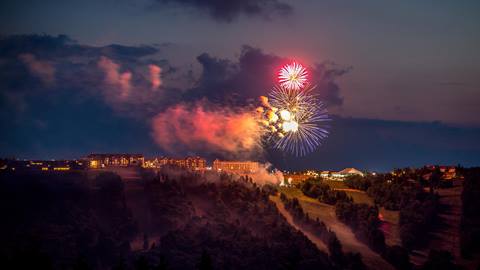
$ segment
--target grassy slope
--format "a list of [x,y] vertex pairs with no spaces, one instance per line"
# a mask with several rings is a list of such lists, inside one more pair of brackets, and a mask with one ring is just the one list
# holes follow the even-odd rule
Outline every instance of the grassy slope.
[[[382,218],[384,222],[381,228],[385,235],[387,245],[400,245],[401,241],[399,235],[398,227],[399,219],[399,211],[392,211],[381,207],[380,212]],[[337,190],[341,190],[345,191],[348,195],[352,197],[355,203],[365,203],[370,205],[374,205],[374,200],[363,191],[348,188],[343,182],[337,181],[325,181],[329,186]]]
[[328,227],[334,231],[341,242],[345,251],[356,252],[360,253],[366,265],[373,269],[393,269],[393,267],[384,260],[376,253],[371,250],[364,244],[358,241],[349,227],[342,223],[336,218],[334,206],[321,203],[317,200],[307,197],[297,188],[282,188],[279,190],[290,198],[294,197],[298,198],[304,210],[313,218],[318,218],[325,223]]
[[301,226],[293,221],[293,217],[292,216],[285,208],[282,202],[281,201],[279,196],[269,196],[270,200],[274,202],[278,209],[280,213],[284,216],[288,223],[296,229],[300,231],[317,246],[318,249],[327,253],[329,253],[327,246],[321,241],[319,237],[317,237],[308,231],[307,231]]

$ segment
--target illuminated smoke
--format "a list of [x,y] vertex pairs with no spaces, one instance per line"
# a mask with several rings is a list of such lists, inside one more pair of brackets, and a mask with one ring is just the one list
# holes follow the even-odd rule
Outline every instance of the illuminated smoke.
[[99,68],[103,70],[105,74],[105,82],[111,86],[115,87],[119,87],[120,91],[120,95],[123,99],[129,95],[131,84],[132,73],[128,71],[123,73],[120,72],[120,66],[109,58],[102,56],[98,63]]
[[198,152],[208,152],[231,157],[240,157],[251,156],[261,150],[260,143],[261,135],[262,131],[254,114],[246,111],[237,111],[233,109],[214,106],[209,106],[204,102],[199,102],[193,105],[181,104],[176,105],[157,115],[152,121],[153,135],[155,141],[165,150],[171,153],[179,153],[183,150]]
[[280,184],[284,181],[284,177],[282,172],[277,170],[272,171],[274,172],[268,172],[271,168],[271,164],[269,163],[265,163],[267,164],[259,164],[259,168],[258,169],[255,173],[251,174],[249,174],[249,177],[251,177],[255,183],[262,185],[270,183],[271,184]]
[[152,64],[150,66],[149,64],[150,79],[151,85],[152,83],[152,89],[157,89],[162,85],[161,74],[162,69],[159,66]]
[[42,80],[45,84],[50,85],[54,83],[55,79],[55,69],[50,62],[40,60],[35,57],[35,55],[27,53],[28,54],[23,54],[19,55],[19,59],[26,65],[30,73],[35,76]]

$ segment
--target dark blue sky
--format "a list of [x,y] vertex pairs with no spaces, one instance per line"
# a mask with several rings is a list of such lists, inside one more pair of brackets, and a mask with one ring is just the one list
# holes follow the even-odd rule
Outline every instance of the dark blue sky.
[[[480,165],[480,63],[480,3],[476,1],[399,1],[395,3],[382,1],[286,1],[278,0],[244,1],[189,0],[33,1],[20,1],[0,2],[0,92],[1,118],[0,154],[25,158],[51,158],[74,157],[97,151],[140,152],[150,155],[165,153],[152,139],[150,120],[158,113],[175,104],[204,100],[225,105],[245,105],[266,92],[271,82],[271,70],[287,59],[296,59],[309,66],[319,88],[319,93],[329,106],[329,111],[336,116],[331,129],[331,136],[317,152],[303,159],[293,159],[277,153],[263,157],[284,168],[336,168],[351,166],[369,169],[388,169],[392,167],[433,163]],[[151,88],[151,64],[161,68],[161,86],[153,92]],[[192,151],[174,154],[201,154],[213,157],[217,154]]]

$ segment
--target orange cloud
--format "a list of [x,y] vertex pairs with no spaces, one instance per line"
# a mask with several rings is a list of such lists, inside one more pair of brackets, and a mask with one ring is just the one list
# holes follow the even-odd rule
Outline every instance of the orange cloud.
[[162,69],[159,66],[152,64],[150,66],[149,64],[150,80],[150,81],[152,85],[152,89],[157,89],[162,85],[161,74]]
[[209,108],[203,102],[199,102],[191,107],[186,104],[179,104],[169,108],[155,117],[152,122],[153,134],[154,139],[164,150],[174,153],[179,150],[198,151],[207,151],[233,156],[246,156],[260,150],[261,129],[254,115],[249,112],[237,112],[231,109],[217,107]]

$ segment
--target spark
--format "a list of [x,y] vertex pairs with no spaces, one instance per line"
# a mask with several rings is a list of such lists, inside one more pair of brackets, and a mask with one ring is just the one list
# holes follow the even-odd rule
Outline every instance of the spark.
[[304,87],[307,81],[307,70],[300,64],[294,62],[291,64],[285,65],[280,71],[278,77],[280,85],[285,88],[293,90],[299,90]]
[[280,113],[281,119],[287,121],[289,121],[291,118],[291,113],[287,110],[281,110]]
[[287,121],[283,123],[282,126],[283,131],[288,132],[297,132],[298,130],[298,123],[295,121]]

